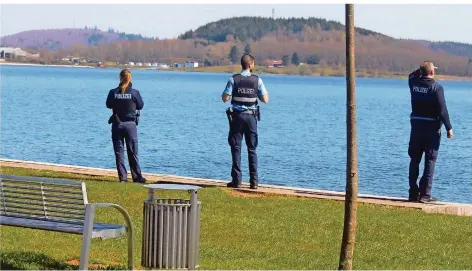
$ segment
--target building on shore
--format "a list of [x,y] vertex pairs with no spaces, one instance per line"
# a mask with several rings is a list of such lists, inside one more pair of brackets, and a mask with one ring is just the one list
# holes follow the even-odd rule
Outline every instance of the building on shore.
[[199,63],[195,61],[187,61],[184,63],[184,67],[187,68],[197,68],[199,65]]
[[4,47],[0,47],[0,58],[3,59],[16,59],[35,58],[39,58],[40,55],[38,54],[32,54],[21,49],[22,48]]
[[281,60],[266,60],[266,67],[271,68],[279,68],[284,67],[283,65],[283,61]]

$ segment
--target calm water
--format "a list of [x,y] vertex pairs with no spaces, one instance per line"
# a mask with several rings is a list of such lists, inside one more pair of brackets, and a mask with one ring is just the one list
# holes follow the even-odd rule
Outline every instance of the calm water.
[[[119,69],[96,69],[1,66],[1,157],[106,168],[115,168],[110,128],[107,122],[110,112],[104,105],[108,90],[117,86]],[[346,147],[345,116],[345,78],[306,77],[265,75],[263,79],[271,97],[270,103],[262,106],[262,120],[259,124],[260,140],[259,155],[260,183],[343,191],[345,182]],[[145,104],[139,127],[139,154],[143,170],[150,173],[161,173],[230,180],[230,151],[227,141],[228,125],[224,111],[227,105],[221,102],[220,95],[230,74],[188,73],[153,71],[133,71],[133,86],[141,91]],[[357,79],[359,186],[360,193],[397,196],[407,196],[409,120],[410,106],[409,91],[405,80],[373,79]],[[446,139],[444,129],[432,193],[442,200],[472,203],[472,82],[442,82],[455,134],[452,140]],[[243,150],[244,180],[248,182],[246,150]]]

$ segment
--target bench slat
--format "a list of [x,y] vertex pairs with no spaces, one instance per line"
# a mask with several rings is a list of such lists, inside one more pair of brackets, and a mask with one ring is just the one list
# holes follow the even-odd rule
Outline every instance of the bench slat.
[[[4,218],[8,218],[8,217],[25,219],[37,221],[48,221],[60,223],[66,223],[73,224],[82,225],[84,224],[84,220],[76,219],[64,219],[59,217],[51,216],[47,218],[45,218],[41,216],[31,216],[19,214],[11,214],[5,215],[7,214],[2,214],[1,217]],[[1,224],[5,223],[2,221],[0,221],[0,225]]]
[[84,218],[84,215],[79,215],[62,213],[61,215],[48,214],[45,216],[43,211],[38,212],[34,210],[16,209],[10,209],[7,207],[4,215],[7,216],[11,214],[18,214],[34,218],[39,217],[43,217],[47,219],[49,216],[54,217],[59,217],[67,220],[68,219],[77,219],[79,220]]
[[4,180],[6,182],[27,182],[38,183],[42,182],[46,184],[61,186],[77,186],[81,187],[82,183],[83,182],[76,181],[62,180],[46,178],[37,177],[19,176],[4,175],[0,175],[0,178]]
[[[39,211],[44,212],[44,208],[40,207],[34,207],[7,203],[5,204],[7,211],[11,210],[11,208],[22,209]],[[72,214],[84,216],[84,211],[79,212],[70,210],[53,209],[53,208],[46,207],[46,212],[49,213],[54,212],[52,213],[57,213]]]
[[[4,193],[13,193],[30,195],[39,196],[40,199],[43,195],[41,192],[36,192],[24,191],[9,189],[3,189]],[[59,198],[70,199],[83,200],[83,197],[71,196],[58,194],[54,194],[44,193],[44,196],[47,198]]]
[[[82,221],[82,225],[77,224],[77,225],[66,223],[57,222],[49,221],[41,221],[28,219],[7,217],[0,216],[0,221],[2,225],[6,225],[13,226],[53,231],[70,233],[75,234],[83,234],[84,227]],[[116,238],[120,237],[126,233],[126,227],[122,225],[109,224],[103,223],[94,223],[93,225],[92,238]]]
[[[52,207],[65,209],[70,210],[78,210],[84,212],[85,210],[85,205],[61,205],[50,203],[46,203],[46,207]],[[31,204],[31,202],[29,201],[23,201],[11,199],[6,199],[5,198],[4,203],[8,204],[10,203],[27,204]]]
[[[50,202],[69,204],[74,205],[82,205],[85,203],[78,201],[69,201],[65,200],[53,199],[50,198],[46,200]],[[3,194],[5,198],[26,199],[24,200],[38,200],[38,198],[23,196],[11,195],[11,193],[8,193],[4,192]]]
[[52,182],[34,181],[23,180],[25,181],[18,180],[14,180],[6,179],[1,178],[4,183],[14,184],[18,184],[20,181],[22,184],[35,185],[41,185],[53,188],[60,188],[75,189],[79,187],[81,186],[79,186],[70,184],[56,183]]
[[[45,192],[55,192],[68,194],[83,195],[81,189],[75,188],[72,190],[59,189],[55,189],[45,188],[45,186],[44,185],[42,190]],[[36,187],[34,187],[30,185],[29,186],[14,184],[10,184],[4,183],[3,186],[5,188],[12,188],[26,190],[32,190],[32,188],[36,188],[34,190],[42,191],[41,190],[41,185],[39,185]]]

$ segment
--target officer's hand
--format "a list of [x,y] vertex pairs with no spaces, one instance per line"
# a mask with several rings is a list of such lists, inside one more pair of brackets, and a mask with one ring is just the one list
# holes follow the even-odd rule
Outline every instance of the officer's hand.
[[448,138],[452,138],[453,136],[453,130],[452,129],[448,131],[447,132],[447,136]]

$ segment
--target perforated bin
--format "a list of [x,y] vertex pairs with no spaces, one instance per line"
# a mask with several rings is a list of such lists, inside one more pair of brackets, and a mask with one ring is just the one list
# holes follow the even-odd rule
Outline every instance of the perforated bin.
[[[143,212],[142,266],[148,268],[175,269],[193,269],[199,266],[199,257],[200,224],[201,202],[197,202],[197,190],[201,187],[195,186],[167,184],[153,184],[143,186],[148,188],[149,198],[144,201]],[[155,198],[154,194],[156,190],[188,190],[190,193],[190,199],[181,199]]]

